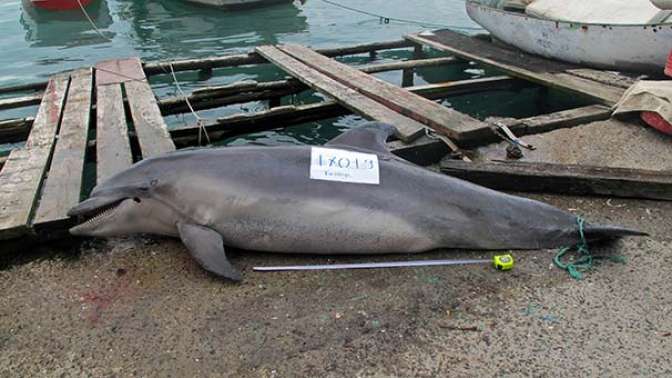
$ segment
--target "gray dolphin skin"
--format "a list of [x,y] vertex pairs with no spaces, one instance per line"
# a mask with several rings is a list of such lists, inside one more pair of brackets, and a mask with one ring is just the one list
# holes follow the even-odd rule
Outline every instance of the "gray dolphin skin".
[[[79,217],[83,222],[69,230],[74,235],[102,237],[142,233],[179,237],[195,259],[205,270],[237,282],[242,277],[226,258],[224,245],[249,250],[289,253],[332,254],[377,254],[422,252],[440,248],[489,250],[554,248],[576,244],[579,239],[577,220],[574,215],[544,203],[495,191],[416,166],[393,155],[386,149],[385,142],[396,130],[391,126],[379,123],[370,123],[345,133],[329,142],[324,147],[378,155],[379,164],[379,185],[310,179],[311,146],[249,147],[230,147],[179,151],[141,161],[95,187],[89,198],[70,210],[69,215]],[[640,232],[615,226],[585,224],[585,235],[590,240],[645,234]]]

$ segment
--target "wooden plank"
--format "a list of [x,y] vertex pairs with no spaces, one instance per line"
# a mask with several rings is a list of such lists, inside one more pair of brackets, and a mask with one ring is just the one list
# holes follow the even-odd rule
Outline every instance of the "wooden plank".
[[[266,82],[259,82],[252,80],[244,80],[226,85],[202,88],[192,91],[190,101],[217,96],[223,96],[238,95],[242,92],[257,92],[270,89],[279,90],[294,89],[297,93],[308,88],[296,79],[294,79]],[[432,67],[451,64],[463,61],[450,57],[414,60],[385,63],[376,63],[359,66],[354,68],[367,73],[372,73],[385,72],[410,68]],[[168,99],[162,99],[159,106],[163,109],[166,103]],[[178,97],[183,101],[182,97]]]
[[[225,96],[221,98],[217,87],[207,88],[197,94],[192,93],[189,97],[191,103],[195,109],[209,109],[234,103],[267,100],[279,96],[293,94],[309,88],[295,79],[258,83],[249,93],[226,95],[226,89],[223,89]],[[496,76],[432,84],[428,84],[405,88],[409,91],[430,99],[440,99],[452,96],[486,91],[507,90],[516,90],[536,85],[528,81],[506,76]],[[0,143],[14,142],[25,140],[30,130],[33,120],[31,118],[0,121]],[[157,101],[163,116],[188,111],[183,97],[170,97]],[[332,114],[333,104],[328,101],[321,104],[329,107],[322,117],[318,112],[311,116],[310,121],[328,118]],[[333,116],[348,114],[347,110],[342,109]],[[189,125],[180,129],[186,130],[195,126]],[[172,128],[169,133],[175,137]],[[288,116],[285,121],[293,118]]]
[[[298,93],[309,88],[295,79],[258,83],[255,87],[246,82],[244,91],[231,93],[228,86],[205,88],[189,95],[189,99],[195,110],[210,109],[236,103],[267,100]],[[423,88],[422,96],[428,98],[440,98],[445,93],[455,95],[480,91],[503,90],[513,90],[535,85],[525,80],[503,76],[498,76],[426,85],[406,88],[405,89],[414,92],[414,88]],[[158,104],[164,116],[172,114],[190,112],[182,96],[159,99]],[[429,95],[433,91],[437,95]]]
[[[268,63],[265,59],[255,52],[248,53],[206,58],[167,62],[149,62],[144,65],[144,69],[147,75],[166,74],[170,74],[170,64],[175,72],[182,71],[219,68],[228,67],[234,67],[243,65],[260,64]],[[353,55],[372,52],[372,51],[396,49],[413,47],[415,44],[405,40],[395,40],[344,47],[335,48],[319,49],[318,52],[326,56],[332,57],[336,56]]]
[[638,81],[641,78],[635,77],[627,76],[618,72],[583,68],[578,68],[576,69],[570,69],[566,71],[575,76],[598,82],[611,86],[627,89]]
[[[221,140],[230,137],[247,134],[253,132],[270,130],[282,128],[292,125],[344,115],[350,112],[335,101],[326,101],[320,103],[294,106],[292,111],[287,111],[288,107],[280,107],[285,110],[277,111],[273,109],[253,113],[249,116],[245,114],[240,114],[218,119],[216,123],[212,123],[205,126],[211,141]],[[197,145],[199,128],[191,125],[171,129],[170,132],[173,139],[180,148]]]
[[[233,104],[274,99],[298,93],[309,88],[299,82],[294,80],[283,80],[271,82],[260,83],[255,87],[248,90],[232,94],[227,94],[225,88],[221,93],[217,91],[207,92],[202,92],[190,95],[189,100],[192,106],[195,110],[210,109]],[[163,115],[186,113],[191,112],[183,96],[178,96],[159,100],[158,104]]]
[[0,99],[0,110],[3,110],[17,108],[30,106],[40,104],[43,96],[42,92],[37,94],[14,98]]
[[257,52],[290,74],[314,89],[326,93],[334,98],[345,107],[356,113],[375,120],[391,124],[397,127],[399,138],[409,142],[425,133],[425,125],[406,117],[344,85],[313,69],[272,46],[257,47]]
[[467,163],[455,160],[441,162],[441,171],[449,175],[497,190],[584,195],[601,195],[632,198],[640,198],[662,200],[672,200],[672,176],[671,172],[621,168],[614,168],[574,165],[520,162],[501,162]]
[[124,83],[129,81],[142,80],[146,79],[144,72],[141,67],[139,71],[136,66],[140,64],[138,58],[131,58],[127,59],[117,59],[98,62],[95,66],[96,72],[96,86]]
[[414,93],[429,99],[440,99],[452,96],[489,91],[510,90],[516,90],[534,86],[529,82],[519,79],[506,76],[494,76],[475,79],[471,79],[431,84],[422,85],[406,88],[408,90]]
[[97,183],[100,183],[113,175],[131,166],[133,162],[132,154],[128,132],[128,128],[125,113],[121,85],[96,86],[96,94],[97,104],[96,108],[97,116],[96,143],[96,157],[97,163],[96,167]]
[[15,86],[0,87],[0,94],[18,92],[39,91],[43,91],[47,87],[48,81],[44,81],[40,82],[36,82],[27,84],[13,85]]
[[44,184],[40,201],[32,223],[38,225],[55,222],[61,222],[68,219],[67,211],[81,201],[81,196],[85,156],[86,151],[92,101],[92,72],[90,68],[74,72],[71,77],[71,81],[64,107],[61,125],[51,161],[50,168]]
[[175,146],[169,135],[167,127],[164,121],[153,92],[143,73],[141,63],[138,59],[133,59],[134,72],[130,75],[134,77],[142,76],[144,80],[134,80],[125,82],[124,84],[134,126],[142,152],[143,158],[147,158],[159,155],[175,150]]
[[308,66],[349,87],[406,116],[424,124],[438,132],[448,136],[457,141],[473,140],[490,133],[488,125],[467,115],[441,105],[432,101],[413,94],[408,91],[319,54],[308,48],[292,44],[287,44],[278,48],[302,62]]
[[69,76],[58,76],[50,79],[32,129],[28,139],[24,147],[12,151],[0,174],[0,240],[21,236],[29,230],[28,226],[32,212],[52,150],[69,82]]
[[[522,119],[515,119],[507,118],[496,121],[491,121],[491,123],[506,126],[518,137],[549,132],[557,129],[570,128],[584,124],[602,120],[608,120],[611,116],[612,110],[606,106],[600,105],[591,105],[587,106],[540,115]],[[491,134],[471,143],[465,143],[462,147],[469,148],[483,146],[491,143],[500,142],[503,140],[493,132]]]
[[31,116],[26,118],[11,119],[0,121],[0,143],[12,143],[26,140],[28,136],[34,120]]
[[[530,135],[548,132],[553,130],[578,126],[600,120],[609,119],[611,112],[609,108],[598,105],[593,105],[584,107],[521,119],[514,119],[503,122],[518,136]],[[389,142],[388,146],[398,155],[417,164],[424,165],[434,164],[444,155],[450,152],[442,141],[426,137],[422,137],[412,143],[408,144],[398,141]],[[494,134],[490,137],[481,139],[470,147],[482,146],[494,142],[498,142],[502,140]]]
[[434,67],[454,64],[463,63],[462,60],[452,57],[438,57],[440,58],[418,59],[410,60],[386,63],[375,63],[352,67],[353,68],[369,74],[373,73],[386,72],[400,70],[421,68],[430,67]]
[[440,30],[429,34],[415,34],[405,35],[406,39],[473,61],[497,68],[513,76],[533,81],[549,87],[552,87],[576,93],[607,105],[613,105],[619,100],[623,93],[624,89],[573,75],[570,71],[579,67],[530,55],[517,50],[502,47],[480,39],[470,37],[448,30]]
[[[301,123],[309,122],[349,114],[349,110],[341,106],[338,102],[330,100],[314,104],[295,106],[293,111],[286,111],[280,112],[266,111],[251,113],[255,116],[243,114],[218,119],[216,123],[210,123],[205,126],[212,141],[252,132],[275,129]],[[427,98],[436,99],[443,98],[454,95],[477,92],[485,90],[506,90],[529,86],[529,82],[506,77],[494,77],[435,84],[431,84],[407,88],[412,92]],[[190,146],[196,144],[198,129],[194,124],[170,129],[170,134],[177,145],[181,147]]]
[[597,105],[590,105],[588,106],[536,116],[518,120],[514,120],[504,123],[518,136],[536,134],[547,132],[562,128],[568,128],[592,122],[609,119],[613,110],[605,106]]

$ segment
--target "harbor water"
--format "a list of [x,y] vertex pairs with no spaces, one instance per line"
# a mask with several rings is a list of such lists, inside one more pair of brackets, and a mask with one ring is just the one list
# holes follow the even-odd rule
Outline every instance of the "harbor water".
[[[137,56],[146,61],[202,58],[249,51],[258,45],[291,42],[316,47],[332,47],[399,39],[406,33],[445,27],[459,28],[470,33],[478,32],[478,27],[466,16],[463,0],[372,0],[365,2],[353,0],[311,0],[237,12],[190,4],[182,0],[96,0],[87,9],[97,31],[80,10],[64,12],[48,12],[35,10],[26,0],[5,0],[0,3],[0,50],[0,87],[44,80],[51,74],[70,69],[92,65],[101,60]],[[459,96],[443,103],[480,118],[495,115],[520,117],[537,113],[530,106],[530,98],[537,95],[534,89],[526,93],[502,93]],[[358,116],[347,116],[331,120],[292,127],[280,132],[264,132],[225,142],[234,144],[254,142],[266,144],[287,143],[319,143],[362,121]],[[257,67],[241,67],[215,70],[212,77],[205,80],[196,72],[177,73],[178,78],[186,92],[206,86],[228,84],[243,80],[271,80],[283,78],[287,74],[269,65]],[[496,74],[466,63],[447,67],[437,67],[416,70],[415,84],[474,78]],[[267,107],[267,103],[250,103],[200,112],[203,117],[220,117],[235,113],[262,110]],[[169,75],[160,75],[150,79],[158,97],[177,95],[177,90]],[[410,51],[395,50],[383,52],[374,59],[379,62],[410,58]],[[34,115],[37,107],[1,111],[0,120]],[[170,127],[195,122],[191,115],[165,117]],[[295,104],[323,100],[320,94],[309,94],[286,100]],[[401,72],[389,72],[375,75],[385,80],[401,84]],[[368,54],[343,59],[349,63],[371,63]],[[347,7],[385,16],[388,20],[355,11]],[[401,22],[394,19],[403,19],[416,22]]]

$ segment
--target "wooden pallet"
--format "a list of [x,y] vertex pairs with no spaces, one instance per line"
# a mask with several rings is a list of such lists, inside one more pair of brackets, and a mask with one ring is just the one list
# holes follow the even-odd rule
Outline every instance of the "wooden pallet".
[[312,50],[298,45],[284,45],[280,46],[263,46],[256,49],[258,53],[308,86],[331,97],[350,110],[371,119],[396,125],[401,139],[410,142],[424,134],[427,127],[459,141],[474,139],[491,133],[486,124],[471,117],[440,105],[404,89],[385,82],[367,74],[319,54]]
[[[67,211],[81,200],[85,190],[85,164],[90,158],[86,153],[93,133],[92,110],[96,104],[95,141],[96,147],[95,164],[98,183],[133,164],[131,137],[137,138],[139,149],[135,158],[147,158],[175,149],[139,60],[133,59],[100,62],[94,70],[90,68],[54,76],[50,78],[25,146],[12,151],[0,174],[0,241],[40,232],[64,231],[69,225]],[[131,114],[125,114],[123,92],[125,91]]]
[[509,48],[481,39],[470,37],[448,30],[439,30],[429,33],[410,34],[404,37],[410,41],[442,51],[464,59],[480,63],[500,70],[512,76],[535,82],[548,87],[552,87],[571,92],[591,99],[605,105],[614,105],[621,97],[631,80],[618,74],[595,70],[591,70],[565,63],[546,59],[528,54],[513,48]]

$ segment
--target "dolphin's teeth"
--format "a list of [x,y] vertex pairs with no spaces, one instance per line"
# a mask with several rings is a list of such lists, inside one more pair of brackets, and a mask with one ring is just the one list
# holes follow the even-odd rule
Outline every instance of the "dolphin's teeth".
[[85,220],[82,224],[92,225],[98,223],[102,218],[106,217],[115,211],[116,209],[119,205],[119,203],[110,206],[102,209],[97,213],[87,220]]

